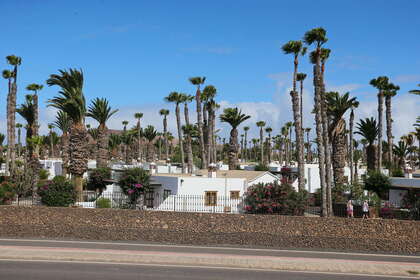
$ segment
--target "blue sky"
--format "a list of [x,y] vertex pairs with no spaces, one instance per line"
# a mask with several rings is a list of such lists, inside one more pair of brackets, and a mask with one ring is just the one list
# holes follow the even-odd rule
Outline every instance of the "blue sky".
[[[396,97],[394,109],[397,134],[402,134],[420,113],[419,97],[408,95],[407,91],[420,83],[420,55],[419,17],[420,1],[407,0],[359,1],[207,1],[78,1],[16,0],[12,1],[0,1],[0,8],[3,26],[0,56],[15,54],[23,58],[19,79],[18,103],[23,101],[26,85],[33,82],[44,83],[48,76],[59,69],[73,67],[82,68],[85,74],[85,94],[88,101],[97,96],[108,98],[112,105],[121,110],[109,125],[116,129],[124,118],[134,123],[133,113],[137,111],[146,112],[145,122],[161,127],[158,111],[161,107],[172,109],[172,105],[163,103],[163,98],[172,90],[193,93],[194,89],[187,80],[192,76],[206,76],[208,83],[216,86],[219,93],[218,100],[223,106],[238,106],[253,116],[250,124],[264,118],[277,132],[282,123],[291,119],[288,89],[291,84],[292,58],[281,53],[280,46],[289,40],[301,39],[305,31],[322,25],[328,32],[329,41],[326,47],[333,49],[326,71],[327,89],[349,91],[362,102],[360,117],[375,115],[375,90],[369,86],[369,80],[379,75],[386,75],[401,86],[400,96]],[[311,76],[305,84],[306,126],[311,126],[313,117],[309,114],[312,98]],[[4,132],[6,81],[0,81],[0,95],[3,101],[0,106],[0,130]],[[43,104],[57,92],[57,88],[44,88],[39,97]],[[40,131],[46,131],[46,124],[53,119],[54,111],[42,109],[43,127]],[[299,71],[310,74],[311,70],[307,57],[303,57]],[[1,69],[8,68],[3,58],[0,62]]]

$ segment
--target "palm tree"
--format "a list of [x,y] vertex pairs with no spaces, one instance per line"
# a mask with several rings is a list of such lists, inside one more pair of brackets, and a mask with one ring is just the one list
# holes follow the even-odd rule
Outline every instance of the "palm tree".
[[[8,160],[6,163],[6,171],[13,173],[15,169],[15,160],[16,156],[15,149],[15,128],[16,120],[15,122],[16,114],[16,106],[17,86],[17,82],[18,66],[21,65],[22,59],[19,57],[14,55],[10,55],[6,57],[7,63],[14,67],[12,71],[7,70],[3,71],[3,77],[8,80],[8,86],[9,90],[7,100],[7,124],[8,146]],[[10,170],[7,163],[10,162]]]
[[67,113],[71,121],[69,144],[70,158],[69,171],[74,181],[75,190],[77,191],[80,199],[83,189],[83,175],[87,169],[87,132],[85,126],[85,121],[86,107],[85,98],[83,92],[83,73],[81,70],[73,69],[67,70],[59,70],[59,74],[52,74],[47,81],[48,86],[58,85],[61,89],[58,95],[48,101],[49,105]]
[[[298,187],[299,191],[303,191],[305,187],[304,174],[304,143],[302,125],[302,112],[301,105],[302,97],[300,97],[296,87],[298,64],[298,59],[299,55],[304,55],[306,52],[306,47],[303,47],[302,41],[290,41],[281,47],[285,54],[292,54],[294,57],[293,89],[290,93],[292,99],[293,119],[294,117],[296,140],[297,155],[298,169]],[[301,90],[303,87],[301,83]]]
[[386,85],[383,93],[385,97],[386,115],[387,140],[388,148],[388,163],[390,167],[391,168],[393,161],[393,155],[392,151],[393,145],[392,124],[392,112],[391,103],[392,97],[394,97],[397,93],[397,91],[401,88],[391,83],[387,83],[387,85]]
[[97,168],[103,168],[107,167],[108,157],[108,129],[106,123],[114,114],[118,112],[118,108],[113,110],[109,104],[109,101],[105,98],[95,98],[89,106],[86,116],[95,119],[99,124],[97,132],[98,136],[97,141],[98,151],[96,155]]
[[204,144],[203,125],[203,119],[201,101],[201,95],[200,86],[205,83],[206,78],[204,77],[191,77],[193,78],[189,78],[189,80],[193,85],[197,86],[196,95],[196,103],[198,130],[199,134],[200,152],[201,157],[202,161],[202,166],[200,166],[204,169],[207,169],[207,161]]
[[378,162],[377,166],[378,170],[381,170],[382,166],[382,141],[383,119],[383,111],[384,95],[384,91],[386,90],[388,83],[389,78],[385,76],[381,76],[379,77],[370,81],[370,85],[371,85],[378,89],[378,129],[379,127],[378,134],[378,147],[377,154]]
[[163,116],[163,124],[164,134],[165,152],[165,160],[168,160],[169,156],[168,142],[167,133],[167,116],[168,116],[170,111],[166,109],[161,109],[159,112],[160,115]]
[[292,132],[293,122],[288,121],[285,125],[286,126],[288,135],[286,135],[288,138],[288,154],[289,166],[291,162],[293,157]]
[[307,135],[307,155],[306,159],[307,163],[310,163],[311,162],[310,151],[311,147],[310,146],[310,141],[309,134],[311,130],[311,128],[305,128],[305,131]]
[[32,91],[34,92],[33,97],[33,102],[35,109],[35,119],[33,135],[36,136],[38,136],[39,123],[39,116],[38,111],[39,113],[38,98],[38,91],[42,90],[44,85],[32,83],[34,84],[29,84],[26,88],[27,90]]
[[268,158],[268,163],[271,163],[271,152],[272,154],[271,146],[271,142],[272,140],[271,135],[272,129],[271,127],[267,127],[266,129],[265,127],[265,131],[268,135],[268,150],[267,154]]
[[137,119],[137,138],[138,144],[138,159],[140,162],[142,158],[141,147],[141,118],[143,117],[143,113],[139,112],[138,112],[134,114],[135,119]]
[[347,182],[344,177],[344,173],[346,150],[345,142],[346,140],[346,123],[344,119],[344,115],[348,109],[358,106],[359,103],[355,97],[351,98],[350,97],[348,92],[341,96],[338,92],[329,92],[326,94],[327,100],[327,112],[331,119],[331,122],[329,126],[329,130],[330,138],[332,141],[332,161],[334,176],[334,182],[335,186],[347,184]]
[[117,157],[118,155],[118,149],[122,141],[122,137],[120,135],[111,133],[109,137],[108,146],[109,152],[111,156],[109,157]]
[[[286,165],[290,164],[289,163],[288,148],[288,134],[289,129],[286,123],[281,129],[281,134],[283,137],[283,150],[282,154],[284,154],[284,157]],[[279,161],[283,162],[282,160]]]
[[182,129],[181,131],[182,126],[181,121],[179,104],[183,102],[183,97],[180,93],[176,92],[171,92],[166,98],[165,96],[165,101],[173,103],[175,103],[175,111],[177,122],[178,134],[180,151],[182,168],[182,172],[185,173],[185,161],[183,143]]
[[[410,90],[409,93],[413,94],[420,95],[420,90],[418,89],[413,89],[415,90]],[[420,87],[420,84],[416,85],[419,87]]]
[[245,161],[249,160],[248,159],[248,155],[247,142],[247,138],[248,132],[250,128],[249,126],[246,126],[242,129],[244,129],[244,143],[245,157]]
[[[187,133],[185,136],[186,140],[187,158],[187,172],[192,174],[193,170],[193,155],[192,144],[191,133]],[[189,114],[188,103],[192,102],[194,100],[194,96],[181,93],[180,96],[181,101],[184,103],[184,114],[186,126],[188,128],[190,128]],[[190,129],[185,130],[183,131],[190,132]]]
[[375,170],[377,161],[376,159],[377,155],[376,150],[374,143],[378,135],[379,128],[375,119],[373,117],[369,118],[364,119],[366,120],[361,119],[357,125],[357,129],[359,130],[354,133],[361,135],[366,140],[367,144],[366,150],[367,162],[367,169],[370,171]]
[[229,152],[228,156],[229,162],[229,169],[234,171],[237,167],[238,161],[238,133],[237,128],[241,123],[250,118],[250,116],[242,113],[237,107],[235,108],[225,108],[223,112],[220,116],[220,121],[223,122],[229,123],[231,127],[229,145]]
[[301,124],[303,128],[303,83],[307,76],[307,74],[303,73],[297,73],[296,78],[300,83],[300,106]]
[[260,121],[256,122],[257,127],[261,128],[260,129],[260,163],[263,164],[265,163],[264,157],[264,153],[263,136],[263,127],[267,124],[263,121]]
[[149,163],[153,161],[154,161],[155,155],[153,142],[157,136],[157,132],[155,128],[151,125],[149,125],[143,130],[143,134],[147,141],[148,141],[147,148],[147,154],[146,159]]
[[393,148],[393,152],[398,159],[398,166],[404,173],[405,169],[405,160],[409,153],[408,146],[406,142],[401,140],[401,141],[398,142],[398,145],[394,145]]
[[67,176],[68,172],[69,154],[69,134],[71,125],[71,121],[67,113],[61,110],[57,112],[56,119],[54,123],[55,127],[56,127],[62,131],[61,142],[62,149],[61,151],[61,155],[63,162],[62,167],[63,165],[62,171],[63,169],[63,176]]
[[203,90],[202,95],[204,101],[205,99],[205,106],[203,107],[207,112],[208,117],[207,126],[205,130],[205,137],[206,135],[205,142],[206,146],[207,164],[215,161],[214,157],[214,153],[212,150],[214,146],[213,140],[214,142],[215,125],[215,109],[218,107],[214,99],[217,93],[217,89],[212,85],[207,85]]
[[50,140],[49,138],[50,146],[50,157],[54,157],[54,151],[53,138],[52,140],[53,136],[53,130],[54,126],[51,122],[49,125],[48,123],[49,134]]
[[22,144],[21,141],[21,129],[23,126],[22,124],[18,123],[16,123],[16,127],[18,130],[18,151],[17,156],[20,157],[21,155]]
[[1,133],[0,134],[0,159],[3,159],[3,143],[5,139],[5,135]]
[[309,45],[316,44],[314,67],[313,71],[314,75],[314,99],[315,111],[316,133],[316,141],[318,148],[318,157],[319,165],[320,181],[322,196],[322,216],[329,216],[329,207],[327,207],[327,192],[329,182],[326,180],[325,155],[326,146],[325,145],[323,136],[326,132],[323,128],[322,103],[323,103],[322,89],[321,64],[321,48],[328,40],[326,36],[326,30],[320,27],[307,31],[304,36],[305,43]]
[[[359,106],[359,102],[354,102],[351,107],[350,110],[351,110],[349,120],[349,155],[350,175],[350,180],[351,184],[354,184],[355,173],[354,166],[354,141],[353,137],[354,117],[354,109],[355,109]],[[357,161],[356,164],[357,166]]]

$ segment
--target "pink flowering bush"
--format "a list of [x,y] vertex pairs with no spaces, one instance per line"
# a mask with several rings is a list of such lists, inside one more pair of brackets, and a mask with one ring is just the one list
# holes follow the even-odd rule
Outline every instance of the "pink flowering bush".
[[308,195],[306,191],[297,193],[290,184],[280,184],[276,182],[274,183],[270,183],[264,184],[262,183],[250,186],[245,194],[245,206],[244,208],[247,213],[270,214],[295,215],[303,215],[305,207],[308,202]]
[[134,203],[142,195],[149,189],[150,175],[148,171],[141,168],[132,168],[124,170],[121,176],[119,181],[119,185],[124,193],[129,196],[131,202]]

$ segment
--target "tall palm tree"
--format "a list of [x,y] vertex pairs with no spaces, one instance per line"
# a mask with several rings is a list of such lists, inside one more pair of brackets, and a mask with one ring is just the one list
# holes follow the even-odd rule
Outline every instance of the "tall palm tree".
[[204,144],[203,125],[203,118],[201,100],[201,95],[200,86],[205,83],[206,78],[204,77],[191,77],[193,78],[189,78],[189,80],[193,85],[197,86],[196,95],[196,102],[197,118],[198,130],[199,134],[200,152],[201,157],[202,161],[202,166],[200,166],[204,169],[207,169],[207,164],[208,166],[206,155]]
[[207,85],[203,90],[202,95],[205,101],[205,108],[207,112],[208,118],[205,136],[206,136],[205,141],[206,147],[207,163],[215,162],[214,156],[214,152],[211,150],[214,146],[213,142],[214,140],[215,127],[212,126],[215,124],[215,110],[217,106],[214,99],[217,93],[217,89],[212,85]]
[[309,134],[311,130],[311,128],[305,128],[305,131],[307,135],[307,153],[306,162],[309,163],[311,162],[310,151],[311,147],[310,146],[310,141]]
[[138,112],[134,114],[135,119],[137,119],[137,138],[138,144],[137,142],[138,148],[138,160],[140,161],[142,160],[142,156],[141,149],[142,151],[141,144],[141,118],[143,117],[143,113],[139,112]]
[[16,123],[16,127],[18,130],[18,149],[17,156],[20,157],[21,155],[22,146],[21,139],[21,128],[24,126],[20,123]]
[[155,128],[151,125],[149,125],[143,130],[143,134],[145,138],[148,142],[147,147],[147,153],[146,159],[149,163],[153,161],[154,161],[155,155],[154,147],[153,142],[157,136],[157,132]]
[[261,164],[265,164],[264,156],[264,152],[263,137],[263,127],[267,124],[263,121],[260,121],[256,122],[257,127],[259,127],[260,133],[260,162]]
[[63,169],[63,176],[67,176],[68,172],[69,156],[69,134],[71,126],[71,120],[68,115],[65,111],[61,110],[57,112],[56,119],[54,123],[55,126],[62,131],[61,142],[62,149],[61,151],[61,155],[63,163],[62,166],[63,166],[62,171]]
[[191,124],[187,124],[182,126],[182,129],[186,143],[187,157],[187,172],[192,175],[193,169],[193,158],[192,141],[192,137],[198,135],[197,133],[198,129],[197,127]]
[[289,166],[291,162],[293,157],[293,149],[292,136],[292,132],[293,122],[290,121],[285,124],[285,125],[287,129],[288,135],[288,154]]
[[378,155],[377,156],[378,162],[377,166],[378,170],[381,170],[382,166],[382,142],[383,120],[383,113],[384,93],[384,89],[385,91],[388,84],[388,77],[384,76],[379,77],[370,81],[370,85],[374,86],[378,91],[378,128],[379,128],[378,133],[378,147],[377,151]]
[[[410,90],[409,93],[413,94],[420,95],[420,90],[418,89],[413,89],[415,90]],[[416,85],[419,87],[420,87],[420,84]]]
[[8,80],[9,90],[7,100],[7,124],[8,146],[8,163],[10,160],[10,167],[6,164],[6,171],[13,173],[15,169],[15,161],[16,157],[15,144],[15,139],[16,109],[17,84],[18,66],[21,65],[22,59],[19,57],[14,55],[10,55],[6,57],[7,63],[13,66],[13,70],[9,70],[3,71],[3,77]]
[[165,154],[165,160],[168,160],[169,156],[168,140],[167,135],[167,116],[168,116],[170,111],[166,109],[161,109],[159,112],[160,115],[163,116],[163,122],[164,136]]
[[[288,131],[289,129],[286,123],[281,129],[281,134],[283,137],[283,142],[282,153],[284,156],[284,160],[287,166],[289,164],[288,147]],[[282,159],[281,162],[283,162]]]
[[118,155],[118,149],[121,144],[122,140],[122,138],[120,135],[111,133],[109,137],[108,146],[110,157],[117,157]]
[[182,127],[181,121],[179,104],[183,102],[183,97],[180,93],[176,92],[171,92],[166,98],[165,96],[165,101],[173,103],[175,103],[175,111],[177,122],[178,133],[180,152],[182,168],[182,172],[185,173],[185,161],[183,144]]
[[[354,102],[351,107],[350,109],[349,126],[349,155],[350,175],[350,180],[351,184],[354,184],[355,175],[354,164],[354,141],[353,137],[354,117],[354,109],[355,109],[359,106],[359,102]],[[357,166],[357,161],[356,164]]]
[[245,157],[245,161],[247,161],[248,160],[248,156],[247,141],[248,132],[250,128],[249,126],[246,126],[242,129],[244,129],[244,143]]
[[298,172],[298,187],[299,191],[303,191],[305,187],[304,174],[304,141],[303,137],[301,109],[300,107],[301,99],[297,90],[296,87],[298,64],[298,59],[299,55],[304,55],[306,52],[306,47],[303,47],[302,41],[290,41],[281,47],[285,54],[292,54],[294,57],[293,87],[293,89],[290,93],[292,100],[293,117],[295,125],[296,143],[297,152]]
[[228,156],[229,162],[229,169],[234,171],[237,167],[238,161],[238,134],[237,127],[246,120],[250,118],[250,116],[242,113],[237,107],[235,108],[225,108],[223,112],[220,116],[220,121],[223,122],[229,123],[231,127],[229,145],[229,152]]
[[355,97],[351,98],[348,92],[342,95],[337,92],[329,92],[326,94],[327,100],[327,112],[331,119],[331,122],[329,128],[330,139],[332,140],[332,161],[334,176],[334,183],[336,187],[347,183],[344,177],[344,173],[346,150],[345,142],[346,140],[346,123],[343,115],[350,109],[358,105],[359,103]]
[[361,135],[366,140],[367,144],[366,150],[367,164],[367,169],[370,171],[375,170],[377,161],[376,159],[377,155],[376,148],[374,143],[378,135],[379,129],[376,120],[372,117],[370,118],[366,118],[365,120],[361,119],[357,125],[357,129],[359,130],[354,133]]
[[98,137],[97,141],[98,151],[96,155],[97,168],[103,168],[107,167],[108,159],[108,142],[109,144],[108,135],[108,129],[106,123],[114,114],[118,112],[118,108],[113,110],[109,104],[109,101],[105,98],[95,98],[89,106],[86,116],[95,119],[99,124],[97,129]]
[[303,128],[303,83],[307,76],[307,74],[303,73],[297,73],[296,78],[300,83],[300,108],[301,124]]
[[271,163],[271,158],[272,160],[271,156],[272,152],[271,145],[272,138],[271,137],[272,128],[271,127],[267,127],[266,129],[265,127],[265,131],[268,135],[268,146],[267,148],[268,152],[267,150],[268,163]]
[[53,130],[54,126],[51,122],[50,124],[48,124],[49,133],[50,151],[50,157],[54,157],[54,151],[53,138],[52,140],[53,136]]
[[80,199],[83,189],[83,175],[87,169],[87,132],[85,126],[86,103],[83,91],[83,73],[81,70],[73,69],[67,70],[59,70],[59,74],[52,74],[47,81],[48,86],[58,86],[61,88],[58,95],[48,101],[49,105],[67,113],[71,121],[69,144],[70,158],[69,171],[74,181],[75,190],[77,191]]
[[397,92],[400,88],[401,87],[395,85],[392,83],[387,83],[383,92],[383,93],[385,97],[386,117],[386,128],[387,134],[388,156],[388,163],[390,167],[390,169],[393,163],[393,152],[392,154],[393,146],[392,124],[392,107],[391,103],[392,97],[394,97],[397,93]]
[[[194,96],[182,93],[180,95],[181,102],[184,103],[184,114],[185,120],[186,126],[185,124],[186,129],[185,132],[191,132],[190,125],[189,116],[189,112],[188,103],[192,102],[194,100]],[[193,170],[193,157],[192,142],[191,133],[186,133],[185,136],[186,141],[187,159],[187,172],[192,174]]]
[[26,89],[30,91],[33,91],[33,102],[35,109],[35,119],[33,135],[36,136],[38,136],[39,122],[39,113],[38,96],[38,92],[43,89],[43,85],[39,84],[32,83],[27,86]]
[[323,134],[326,134],[323,129],[322,106],[322,89],[321,64],[321,48],[328,40],[326,36],[326,30],[320,27],[319,28],[315,28],[306,32],[304,36],[304,42],[308,45],[316,44],[314,66],[313,70],[314,76],[314,99],[315,111],[316,133],[316,141],[318,148],[318,157],[319,165],[320,181],[322,196],[322,216],[329,216],[329,208],[327,205],[327,186],[325,162],[325,151],[326,147],[324,141]]

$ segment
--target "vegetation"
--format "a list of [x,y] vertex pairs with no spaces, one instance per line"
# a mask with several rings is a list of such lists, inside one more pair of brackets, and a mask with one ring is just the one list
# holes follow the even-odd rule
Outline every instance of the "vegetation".
[[377,195],[383,199],[386,199],[387,197],[388,192],[391,186],[391,184],[388,176],[385,175],[380,172],[376,171],[371,171],[368,175],[364,182],[364,188],[369,191],[375,192]]
[[77,194],[74,188],[72,183],[63,176],[57,176],[51,181],[47,181],[44,185],[40,187],[38,192],[41,198],[41,201],[44,205],[52,207],[67,207],[75,203],[76,201]]
[[107,180],[111,180],[111,169],[107,167],[103,167],[101,168],[97,168],[89,171],[89,175],[87,185],[88,190],[93,190],[101,194],[103,190],[105,190],[107,185],[110,184]]
[[134,205],[141,196],[149,189],[150,179],[150,173],[144,169],[138,168],[132,168],[128,169],[125,169],[122,173],[118,183],[122,190],[129,198],[132,205]]

